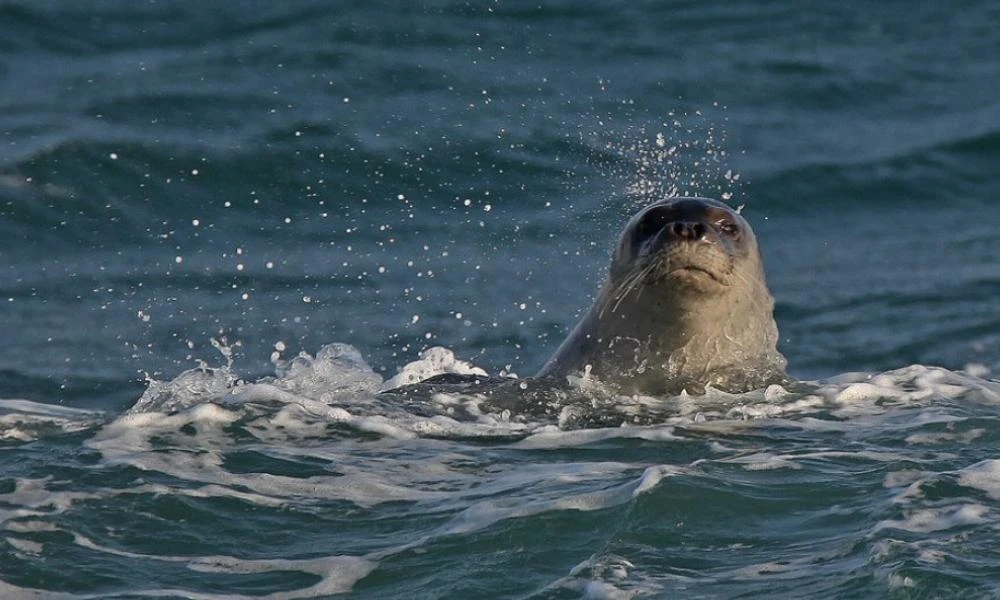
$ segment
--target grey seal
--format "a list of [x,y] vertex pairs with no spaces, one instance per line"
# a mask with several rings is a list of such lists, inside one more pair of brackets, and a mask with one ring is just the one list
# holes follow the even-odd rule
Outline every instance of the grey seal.
[[767,286],[757,239],[748,222],[728,205],[708,198],[674,197],[655,202],[634,215],[621,233],[606,279],[590,309],[538,374],[537,378],[565,378],[570,375],[587,375],[621,394],[664,395],[681,393],[704,393],[707,386],[734,394],[788,381],[785,371],[787,361],[777,349],[778,331],[773,315],[774,300]]

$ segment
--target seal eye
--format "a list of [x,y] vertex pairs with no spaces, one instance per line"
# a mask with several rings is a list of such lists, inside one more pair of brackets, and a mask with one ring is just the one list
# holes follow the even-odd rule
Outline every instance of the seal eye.
[[740,230],[739,226],[731,221],[723,219],[716,223],[719,230],[723,233],[729,236],[734,237],[739,234]]

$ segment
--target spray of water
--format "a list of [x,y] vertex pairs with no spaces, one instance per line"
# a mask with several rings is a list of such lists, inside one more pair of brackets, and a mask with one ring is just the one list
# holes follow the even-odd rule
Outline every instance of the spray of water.
[[731,167],[731,152],[728,147],[724,108],[715,103],[711,111],[696,110],[691,112],[669,111],[664,118],[648,122],[629,122],[623,125],[609,120],[598,119],[598,130],[582,134],[585,142],[595,150],[589,161],[603,177],[615,181],[625,199],[617,198],[616,202],[625,212],[630,213],[651,202],[665,197],[688,196],[705,196],[731,202],[741,193],[741,175]]

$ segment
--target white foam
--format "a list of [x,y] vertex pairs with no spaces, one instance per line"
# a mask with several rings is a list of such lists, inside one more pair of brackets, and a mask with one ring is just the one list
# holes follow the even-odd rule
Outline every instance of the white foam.
[[995,500],[1000,500],[1000,459],[989,459],[974,464],[958,471],[958,483],[963,486],[977,489],[984,492],[991,498]]
[[686,472],[685,470],[677,467],[664,465],[656,465],[647,468],[644,472],[637,485],[633,491],[631,496],[636,497],[656,487],[665,478]]
[[447,374],[479,375],[484,376],[489,375],[485,370],[470,363],[456,358],[452,350],[441,347],[432,347],[422,352],[419,359],[411,362],[406,365],[393,377],[387,380],[381,387],[383,391],[418,382],[436,375]]
[[943,432],[928,433],[928,432],[911,434],[904,439],[907,444],[924,445],[929,445],[958,442],[967,444],[980,437],[986,432],[985,429],[977,428],[966,431],[953,433]]
[[103,413],[100,412],[52,404],[41,403],[20,399],[0,399],[0,411],[9,412],[16,412],[24,414],[37,414],[43,416],[60,417],[70,419],[80,419],[100,417]]
[[730,419],[773,419],[788,415],[795,415],[814,411],[824,406],[824,400],[818,396],[810,395],[792,400],[787,396],[774,396],[773,399],[758,403],[742,404],[727,411],[726,417]]
[[[425,351],[420,359],[407,365],[396,377],[384,382],[364,361],[357,349],[345,344],[331,344],[320,349],[315,358],[304,353],[289,362],[278,365],[277,376],[252,383],[242,382],[228,367],[217,369],[194,369],[169,382],[153,382],[131,412],[173,412],[208,401],[230,407],[266,405],[296,407],[278,412],[288,435],[322,436],[328,424],[339,423],[358,430],[403,440],[418,437],[500,437],[552,433],[551,423],[526,420],[524,415],[488,411],[488,403],[481,411],[480,400],[457,394],[437,394],[425,401],[430,411],[463,418],[424,417],[409,413],[404,405],[393,405],[376,394],[380,391],[443,373],[486,374],[484,370],[459,359],[448,348],[436,347]],[[847,431],[862,426],[881,427],[896,407],[929,406],[937,398],[954,398],[973,393],[981,402],[1000,397],[1000,385],[944,369],[915,365],[879,374],[846,374],[816,385],[813,392],[804,394],[777,385],[744,394],[729,394],[713,389],[703,396],[680,395],[673,398],[616,397],[605,390],[592,389],[594,409],[619,412],[624,422],[648,420],[648,415],[662,415],[663,424],[722,434],[738,430],[740,421],[749,422],[752,428],[763,421],[778,420],[791,427],[821,431]],[[571,402],[561,407],[554,403],[557,429],[573,429],[588,421],[588,406]],[[912,439],[914,444],[932,440],[920,431]],[[555,444],[588,443],[583,439],[563,438]],[[960,419],[938,410],[940,422]],[[929,411],[921,411],[916,419],[931,419]],[[543,436],[525,445],[548,443]]]
[[[235,556],[154,556],[103,547],[76,533],[75,540],[93,550],[144,560],[174,561],[200,573],[252,574],[288,570],[318,575],[318,584],[267,598],[306,597],[348,592],[384,558],[450,536],[468,535],[507,520],[560,511],[596,511],[631,504],[675,475],[713,477],[740,468],[748,470],[814,469],[816,461],[868,461],[885,470],[904,463],[917,469],[887,473],[882,481],[892,499],[879,499],[896,519],[881,520],[873,530],[927,533],[993,522],[991,511],[975,499],[1000,499],[1000,460],[985,460],[953,472],[940,473],[942,461],[962,456],[965,445],[982,444],[987,428],[962,427],[968,413],[953,409],[973,393],[977,402],[992,402],[995,384],[948,371],[918,366],[871,376],[850,376],[818,384],[803,394],[776,386],[760,392],[672,398],[614,398],[593,408],[665,415],[661,424],[562,431],[552,420],[509,419],[478,409],[458,395],[438,395],[419,405],[394,404],[375,394],[383,383],[349,347],[329,347],[314,358],[304,355],[281,367],[276,377],[247,384],[228,369],[192,370],[167,383],[153,383],[133,410],[101,427],[84,445],[101,454],[97,469],[122,464],[163,475],[120,489],[89,487],[84,494],[47,479],[16,479],[14,491],[0,496],[0,522],[14,551],[27,555],[51,551],[51,543],[24,533],[62,530],[48,521],[79,503],[138,494],[202,498],[225,497],[261,507],[311,511],[329,501],[344,501],[366,510],[397,500],[411,504],[403,510],[444,519],[438,526],[405,527],[369,552],[308,558],[252,559]],[[630,597],[646,583],[625,558],[575,571],[555,586],[596,597]],[[296,477],[262,472],[231,472],[226,464],[233,453],[248,452],[301,465],[309,476]],[[734,577],[764,577],[782,571],[815,568],[816,555],[801,564],[762,558],[762,563],[729,572]],[[928,501],[923,491],[936,481],[953,477],[968,494],[949,505]],[[137,590],[134,595],[206,598],[239,597],[169,589]],[[656,464],[682,446],[685,465]],[[70,410],[57,413],[75,423],[95,417]],[[0,403],[21,414],[49,408]],[[33,590],[0,588],[32,599]],[[925,548],[923,561],[937,560],[933,548]],[[649,446],[662,450],[663,458],[650,459]],[[629,445],[643,446],[642,452],[627,453]],[[737,465],[727,469],[705,469],[718,464]],[[929,444],[948,444],[944,449],[921,447]],[[828,437],[800,435],[803,430]],[[442,407],[456,411],[438,415]]]
[[529,426],[516,423],[495,424],[478,422],[474,423],[464,423],[445,416],[436,416],[425,419],[414,420],[410,428],[412,432],[421,436],[475,438],[496,438],[522,434],[530,430]]
[[377,392],[382,384],[382,379],[364,360],[360,351],[348,344],[335,343],[323,346],[314,358],[304,352],[287,364],[279,365],[275,385],[298,395],[330,402],[343,398],[352,398],[360,396],[370,396]]
[[905,470],[894,471],[887,474],[884,479],[883,486],[887,488],[895,488],[909,486],[917,482],[931,474],[925,471],[910,469],[903,469]]
[[317,558],[296,560],[286,559],[248,560],[225,556],[203,557],[188,561],[187,567],[194,571],[213,573],[231,573],[240,574],[263,573],[278,571],[296,571],[312,574],[320,577],[320,581],[311,586],[290,592],[268,594],[265,598],[304,598],[325,596],[350,592],[355,584],[376,568],[377,563],[363,558],[336,555]]
[[[91,550],[128,558],[181,563],[193,571],[211,573],[251,574],[287,571],[296,571],[318,576],[321,580],[308,587],[286,592],[277,592],[252,598],[264,598],[275,600],[319,597],[350,592],[355,584],[377,567],[377,563],[364,558],[336,555],[305,559],[242,559],[230,556],[208,556],[194,557],[170,555],[153,555],[125,551],[100,545],[80,534],[73,533],[74,543]],[[196,593],[181,589],[177,590],[151,590],[130,592],[138,595],[155,596],[176,594],[186,597],[212,599],[227,598],[231,599],[252,597],[228,594],[224,595]]]
[[[561,488],[559,498],[539,498],[516,505],[467,503],[468,497],[454,491],[475,488],[505,494],[520,488],[538,490],[539,480],[521,464],[516,474],[491,474],[486,480],[446,467],[440,458],[413,465],[408,452],[427,444],[425,438],[484,438],[525,435],[508,447],[521,450],[574,448],[621,437],[661,442],[705,443],[704,434],[723,436],[768,424],[817,431],[851,431],[866,419],[884,419],[888,409],[876,403],[886,398],[886,389],[920,381],[926,390],[952,380],[951,372],[918,366],[872,377],[867,383],[853,380],[823,384],[819,393],[797,396],[778,386],[745,395],[715,393],[707,399],[684,395],[676,400],[681,412],[662,425],[563,431],[550,424],[502,421],[488,414],[478,414],[472,423],[440,415],[424,417],[381,405],[374,393],[377,378],[351,347],[331,344],[315,358],[299,357],[284,367],[285,377],[244,384],[224,370],[189,372],[157,389],[159,401],[145,404],[180,408],[173,412],[132,412],[106,425],[86,445],[102,454],[104,464],[126,464],[171,475],[187,483],[161,492],[186,495],[232,497],[263,506],[275,506],[294,498],[344,500],[366,509],[391,500],[443,502],[463,509],[463,516],[450,525],[460,531],[488,526],[491,522],[547,510],[592,510],[622,501],[624,492],[570,493]],[[246,448],[246,440],[238,441],[229,429],[233,427],[258,439],[263,453],[322,458],[336,463],[337,474],[293,477],[263,473],[231,473],[223,467],[224,454],[234,447]],[[736,451],[712,439],[710,449],[722,461],[740,465],[747,470],[800,469],[807,458],[836,459],[845,457],[886,462],[908,458],[902,454],[870,450],[861,452],[757,453],[726,457]],[[380,435],[379,441],[330,438],[331,424]],[[833,406],[856,408],[854,419],[845,421],[808,416]],[[958,419],[943,413],[921,411],[908,420],[909,426]],[[658,484],[665,471],[652,469],[640,481],[621,485],[638,492]],[[585,484],[578,473],[555,472],[550,468],[542,470],[559,485]],[[377,468],[353,452],[376,444],[381,455]],[[895,387],[892,398],[922,401],[931,396]],[[454,362],[454,355],[441,349],[430,362]],[[174,395],[195,394],[175,402],[162,403],[164,390]],[[663,399],[631,399],[661,409],[666,405]],[[603,479],[638,465],[616,465]],[[453,396],[436,400],[442,404],[457,402]],[[392,449],[397,444],[406,451],[396,456]],[[307,447],[299,446],[299,440],[315,440]],[[325,385],[341,386],[332,393]],[[380,409],[386,414],[364,414]]]
[[570,591],[582,598],[615,600],[662,595],[662,587],[647,581],[637,572],[636,565],[622,556],[612,554],[591,556],[571,569],[568,575],[546,586],[544,591],[562,595],[561,591]]
[[892,572],[888,577],[888,581],[889,589],[894,591],[904,589],[911,589],[916,587],[916,582],[911,577],[900,575]]
[[646,468],[638,479],[630,480],[616,486],[595,491],[575,494],[564,493],[561,488],[556,494],[539,494],[537,490],[531,499],[490,499],[474,503],[453,518],[438,530],[437,535],[451,535],[481,530],[499,521],[514,518],[521,518],[548,511],[571,510],[588,512],[622,504],[656,487],[665,478],[683,471],[679,468],[667,465],[657,465]]
[[31,560],[36,559],[42,554],[44,548],[43,544],[29,540],[12,537],[5,537],[4,540],[19,552],[22,559],[27,559]]
[[186,371],[169,381],[148,380],[147,390],[131,409],[130,413],[160,412],[169,413],[207,402],[226,404],[238,404],[255,401],[272,402],[285,402],[291,399],[303,399],[318,400],[328,404],[344,399],[351,400],[375,396],[383,380],[364,361],[359,351],[350,345],[335,343],[322,347],[315,357],[304,352],[289,362],[277,364],[277,378],[270,378],[254,384],[247,384],[233,371],[231,365],[217,368],[200,367]]
[[945,562],[950,556],[948,553],[940,549],[928,548],[920,548],[917,555],[918,560],[925,563],[936,564]]
[[[403,500],[415,501],[438,497],[438,493],[421,491],[408,485],[391,483],[379,473],[360,471],[339,476],[290,477],[265,473],[231,473],[223,467],[223,452],[237,445],[225,428],[239,417],[236,413],[212,404],[204,404],[170,415],[159,413],[129,414],[109,424],[86,442],[87,446],[101,453],[104,464],[126,464],[140,469],[168,474],[185,481],[207,484],[197,491],[204,495],[225,490],[218,495],[238,497],[267,505],[289,498],[301,496],[349,501],[365,508],[384,502]],[[381,421],[373,418],[361,424],[359,428],[381,430]],[[168,448],[154,449],[153,438],[170,443]],[[187,426],[193,426],[198,435],[187,435],[180,430]]]
[[970,502],[962,505],[909,510],[903,519],[894,520],[890,519],[881,521],[875,525],[874,530],[895,529],[918,533],[925,533],[950,529],[970,525],[975,525],[987,522],[988,507]]
[[204,402],[208,402],[225,397],[240,379],[227,367],[213,369],[205,368],[189,369],[170,381],[164,382],[150,379],[147,383],[147,389],[133,407],[129,409],[129,413],[138,414],[146,412],[173,412]]
[[557,449],[569,447],[578,447],[604,440],[620,438],[642,439],[650,441],[678,441],[686,439],[673,434],[675,428],[664,426],[624,426],[616,428],[588,429],[564,431],[554,427],[540,427],[532,434],[514,444],[514,446],[523,449]]
[[961,386],[952,385],[947,380],[958,375],[947,370],[919,365],[913,365],[905,368],[873,375],[848,374],[829,380],[818,388],[817,393],[831,405],[839,409],[833,414],[843,417],[850,417],[858,413],[869,413],[891,404],[921,404],[936,396],[952,397]]
[[49,489],[50,477],[41,479],[16,479],[13,491],[6,493],[0,494],[0,502],[17,508],[0,508],[0,525],[9,530],[14,530],[18,527],[24,527],[25,517],[44,517],[65,512],[77,501],[98,497],[94,493],[88,492],[64,491],[54,492]]
[[0,598],[7,600],[78,600],[94,596],[65,593],[25,588],[9,584],[0,579]]
[[764,471],[784,469],[801,469],[802,467],[793,460],[794,457],[777,455],[765,452],[742,456],[718,461],[723,462],[741,464],[744,469],[751,471]]
[[103,421],[106,417],[102,412],[86,410],[58,405],[41,403],[18,399],[0,399],[0,439],[28,442],[37,439],[42,432],[53,429],[63,433],[70,433],[85,430]]

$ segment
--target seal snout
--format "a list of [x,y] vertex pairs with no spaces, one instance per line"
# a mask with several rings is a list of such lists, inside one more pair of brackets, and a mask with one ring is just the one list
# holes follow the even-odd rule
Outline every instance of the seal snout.
[[656,233],[647,237],[643,245],[643,251],[648,254],[700,253],[718,251],[729,254],[730,249],[706,215],[671,215],[670,218],[664,219]]
[[646,246],[646,250],[683,243],[721,243],[721,232],[718,226],[723,221],[729,221],[729,209],[723,206],[716,206],[699,199],[683,198],[653,205],[635,218],[631,236],[636,246]]
[[669,223],[666,229],[672,237],[679,239],[690,241],[697,241],[704,240],[710,228],[704,223],[700,221],[694,221],[682,220]]
[[675,290],[715,291],[719,285],[729,287],[732,283],[735,260],[752,258],[750,251],[755,242],[748,224],[733,210],[723,203],[708,199],[684,197],[667,199],[650,205],[633,217],[625,229],[612,262],[613,272],[624,280],[629,273],[644,271],[649,281],[671,282],[678,285]]
[[710,212],[699,206],[695,207],[683,207],[689,210],[674,210],[660,215],[660,230],[648,240],[644,248],[645,253],[658,261],[660,266],[656,276],[680,285],[679,289],[691,289],[707,291],[718,285],[726,286],[730,285],[729,274],[732,270],[732,255],[730,247],[713,224]]

